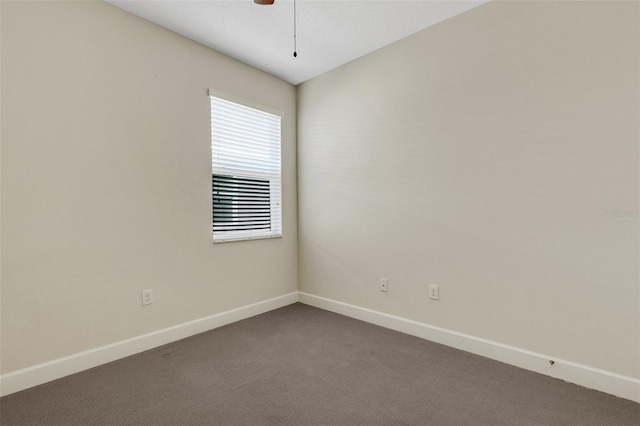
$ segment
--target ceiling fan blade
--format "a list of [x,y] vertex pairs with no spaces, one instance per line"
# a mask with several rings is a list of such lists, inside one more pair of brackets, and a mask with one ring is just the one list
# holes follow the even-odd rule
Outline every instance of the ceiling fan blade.
[[260,5],[272,5],[274,4],[274,0],[254,0],[254,3]]

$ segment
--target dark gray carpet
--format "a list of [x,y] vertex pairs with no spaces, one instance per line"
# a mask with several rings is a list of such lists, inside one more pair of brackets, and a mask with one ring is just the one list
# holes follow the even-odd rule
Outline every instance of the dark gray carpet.
[[640,404],[574,385],[434,343],[300,304],[295,304],[21,392],[0,399],[1,425],[376,425],[635,425],[640,425]]

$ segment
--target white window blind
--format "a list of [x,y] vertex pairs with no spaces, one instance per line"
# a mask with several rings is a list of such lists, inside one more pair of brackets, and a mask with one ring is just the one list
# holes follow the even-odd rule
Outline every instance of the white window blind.
[[213,231],[213,241],[217,242],[246,239],[277,237],[282,235],[281,182],[281,117],[270,113],[211,96],[212,173]]

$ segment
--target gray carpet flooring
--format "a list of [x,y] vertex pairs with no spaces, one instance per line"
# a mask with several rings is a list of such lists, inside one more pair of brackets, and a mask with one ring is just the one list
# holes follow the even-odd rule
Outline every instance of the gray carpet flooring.
[[0,398],[0,421],[1,425],[414,425],[633,425],[640,426],[640,404],[581,387],[461,351],[301,304],[295,304],[8,396]]

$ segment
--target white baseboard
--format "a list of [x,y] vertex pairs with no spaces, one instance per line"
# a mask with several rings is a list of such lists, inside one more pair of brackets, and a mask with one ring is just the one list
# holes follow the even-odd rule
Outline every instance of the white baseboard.
[[0,395],[3,396],[51,381],[147,350],[244,319],[282,307],[289,305],[298,301],[298,292],[292,292],[284,295],[181,324],[111,344],[92,349],[12,372],[0,376]]
[[[539,373],[631,400],[640,402],[640,380],[569,361],[480,338],[392,315],[302,292],[293,292],[287,294],[146,334],[5,374],[0,377],[0,395],[3,396],[29,388],[175,341],[297,302],[316,307],[456,348]],[[552,358],[555,362],[553,366],[548,363]]]
[[[411,320],[310,294],[299,291],[299,302],[340,314],[459,349],[522,368],[634,401],[640,402],[640,380],[573,362],[507,345]],[[550,359],[554,361],[553,365],[549,364]]]

